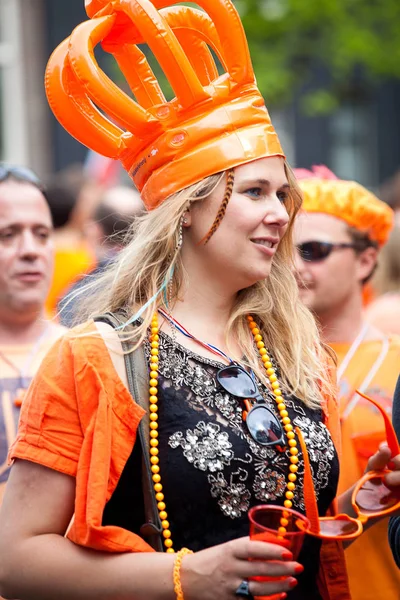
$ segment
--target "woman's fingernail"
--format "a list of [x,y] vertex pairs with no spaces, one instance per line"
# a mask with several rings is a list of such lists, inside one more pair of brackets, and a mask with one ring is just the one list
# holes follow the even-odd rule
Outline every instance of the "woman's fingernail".
[[300,564],[295,567],[295,573],[297,574],[301,574],[304,570],[304,566]]
[[289,584],[290,589],[292,589],[297,586],[298,582],[297,579],[291,578],[290,577]]
[[281,556],[282,556],[282,560],[286,561],[290,561],[293,560],[293,554],[291,552],[287,551],[286,551],[284,552],[283,552]]
[[280,600],[285,600],[287,598],[287,594],[286,593],[282,593],[280,596]]

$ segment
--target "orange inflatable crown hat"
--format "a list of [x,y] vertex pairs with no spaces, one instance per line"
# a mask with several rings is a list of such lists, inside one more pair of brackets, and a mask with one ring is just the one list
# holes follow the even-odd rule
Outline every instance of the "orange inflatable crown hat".
[[[47,66],[45,82],[49,104],[56,117],[68,132],[91,149],[106,156],[120,160],[134,182],[148,209],[154,208],[170,195],[210,175],[262,157],[284,155],[261,95],[257,88],[245,35],[238,13],[230,0],[199,0],[198,4],[205,11],[183,6],[170,6],[172,0],[86,0],[85,5],[89,20],[77,26],[73,32],[53,53]],[[101,70],[94,57],[94,48],[100,41],[104,50],[114,56],[131,90],[135,100],[120,89]],[[175,98],[168,103],[139,45],[146,43],[157,59],[175,94]],[[215,52],[225,72],[219,76],[210,48]]]
[[394,213],[390,207],[361,185],[353,181],[339,180],[326,166],[312,166],[312,172],[305,169],[294,169],[294,173],[303,192],[303,209],[308,212],[316,212],[329,214],[345,221],[348,225],[368,234],[371,240],[376,242],[380,246],[386,243],[394,223]]

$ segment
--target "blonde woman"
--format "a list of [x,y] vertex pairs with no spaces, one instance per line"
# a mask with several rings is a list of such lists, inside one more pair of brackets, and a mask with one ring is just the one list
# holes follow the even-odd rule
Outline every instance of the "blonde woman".
[[[208,245],[198,245],[209,229],[226,191],[226,173],[215,175],[169,198],[157,209],[142,217],[130,243],[100,283],[101,293],[96,292],[93,313],[128,309],[131,314],[152,297],[175,263],[168,308],[161,299],[148,310],[137,330],[149,359],[148,333],[157,303],[195,336],[222,350],[229,357],[257,373],[259,385],[272,407],[270,392],[248,327],[247,314],[253,314],[280,368],[282,382],[293,401],[292,417],[297,413],[325,439],[320,451],[333,457],[325,462],[329,474],[322,488],[324,513],[333,499],[338,466],[333,444],[322,422],[321,401],[316,374],[323,375],[315,350],[316,330],[308,313],[296,302],[296,287],[290,271],[292,221],[301,199],[288,182],[283,158],[269,156],[235,168],[233,190],[225,216]],[[290,466],[286,456],[282,461],[278,451],[268,451],[255,444],[241,419],[241,402],[227,395],[215,380],[217,371],[228,364],[208,349],[189,339],[160,317],[159,388],[160,415],[159,424],[160,464],[174,544],[204,551],[185,557],[183,583],[188,598],[223,598],[231,598],[242,579],[257,575],[285,576],[285,580],[274,583],[251,582],[251,591],[260,595],[286,592],[298,582],[294,576],[303,570],[299,563],[282,561],[286,554],[281,547],[262,543],[249,544],[247,511],[251,506],[269,498],[275,503],[284,500],[285,478],[283,465]],[[106,349],[98,338],[82,335],[94,331],[91,325],[75,329],[48,357],[31,393],[32,406],[40,393],[48,398],[45,419],[53,423],[45,434],[46,444],[57,443],[54,470],[35,462],[35,445],[14,465],[5,505],[8,526],[3,522],[2,533],[9,528],[20,542],[14,543],[13,559],[31,556],[25,576],[13,582],[12,595],[24,598],[61,596],[92,597],[173,598],[171,573],[174,556],[142,553],[115,555],[81,548],[61,537],[74,513],[74,501],[79,485],[72,474],[73,463],[80,461],[85,443],[78,426],[79,413],[72,389],[72,366],[67,355],[73,351],[76,376],[91,398],[84,401],[97,403],[100,391],[93,378],[101,377],[101,387],[117,392],[119,402],[131,402],[107,361]],[[140,488],[140,473],[132,456],[125,467],[133,478],[131,486],[122,475],[119,494],[101,508],[108,527],[115,524],[135,532],[142,519],[139,497],[135,498],[135,488]],[[13,456],[18,457],[36,425],[31,421],[26,431],[23,425]],[[23,504],[23,490],[29,489],[30,509],[19,514],[17,532],[12,518]],[[92,464],[93,476],[101,480],[99,465]],[[124,489],[132,503],[131,509],[123,497]],[[202,448],[190,441],[190,431]],[[263,465],[263,472],[257,475],[256,466]],[[90,352],[105,354],[90,359]],[[279,470],[273,465],[277,458],[281,464]],[[258,558],[259,562],[247,562],[249,557]],[[28,420],[30,403],[25,405]]]
[[[311,314],[298,302],[296,284],[291,273],[293,220],[302,202],[252,75],[241,24],[233,5],[226,1],[202,1],[217,24],[200,12],[182,7],[159,12],[144,0],[123,0],[109,4],[99,0],[87,0],[86,8],[92,20],[81,25],[53,56],[47,80],[49,102],[59,118],[83,142],[119,157],[135,181],[149,212],[137,221],[130,242],[107,273],[91,289],[93,302],[88,314],[111,312],[118,315],[120,338],[131,342],[132,368],[125,370],[120,339],[108,324],[89,321],[66,335],[49,353],[24,402],[18,436],[9,456],[14,462],[0,517],[0,594],[23,600],[52,598],[163,600],[232,600],[236,597],[311,600],[349,598],[341,543],[307,537],[297,562],[283,546],[248,539],[248,510],[258,504],[276,504],[305,513],[302,437],[306,440],[320,516],[327,514],[334,500],[338,478],[337,413],[325,367],[326,361]],[[130,33],[137,42],[137,31],[147,35],[179,93],[175,102],[147,107],[160,93],[136,50],[122,45]],[[144,110],[119,94],[93,66],[94,56],[86,50],[100,40],[115,54]],[[96,103],[126,125],[129,112],[135,134],[120,133],[86,98],[96,89]],[[206,38],[229,71],[207,87],[207,77],[219,76],[202,50]],[[383,448],[368,465],[373,469],[388,463],[390,452]],[[250,417],[253,403],[264,415],[256,424]],[[341,511],[351,511],[348,495],[341,499]],[[176,77],[164,57],[183,69]],[[399,484],[399,474],[393,471],[387,478],[390,484]],[[134,78],[131,71],[136,59],[142,79]],[[190,61],[179,55],[184,46]],[[147,520],[154,507],[157,519]]]

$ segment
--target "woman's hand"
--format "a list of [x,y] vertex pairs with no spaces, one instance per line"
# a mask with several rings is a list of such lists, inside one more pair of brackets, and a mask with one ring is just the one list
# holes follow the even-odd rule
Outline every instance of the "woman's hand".
[[[243,580],[249,580],[249,590],[253,596],[268,596],[275,594],[283,598],[280,594],[287,592],[297,585],[297,581],[293,576],[302,572],[303,568],[299,563],[293,561],[291,553],[280,545],[259,541],[251,541],[249,537],[244,537],[184,557],[181,569],[181,583],[186,600],[233,600],[238,598],[234,593]],[[267,582],[259,581],[251,581],[255,577],[281,577],[285,579]]]
[[370,458],[367,465],[366,472],[373,470],[378,470],[390,469],[391,472],[385,476],[385,485],[394,491],[398,493],[400,501],[400,454],[392,458],[391,456],[391,452],[387,444],[383,442],[376,453]]
[[[391,472],[386,474],[384,481],[386,485],[398,495],[400,502],[400,454],[392,458],[390,450],[386,442],[381,443],[377,452],[369,459],[365,473],[372,471],[377,471],[390,470]],[[357,517],[352,504],[352,495],[355,486],[353,486],[342,494],[339,499],[339,512],[347,514],[352,517]],[[370,518],[363,526],[364,532],[384,517],[380,516]],[[343,543],[345,548],[352,544],[354,540],[349,540]],[[393,516],[400,515],[400,509],[392,514]]]

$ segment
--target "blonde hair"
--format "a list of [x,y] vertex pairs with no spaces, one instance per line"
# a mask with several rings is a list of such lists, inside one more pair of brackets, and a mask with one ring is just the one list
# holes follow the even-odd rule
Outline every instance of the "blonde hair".
[[[308,406],[315,408],[321,406],[321,382],[329,388],[324,360],[325,351],[319,340],[318,330],[313,317],[307,308],[299,301],[296,281],[292,272],[294,248],[292,238],[293,221],[302,203],[301,193],[289,166],[285,165],[290,188],[287,204],[290,220],[287,231],[280,243],[273,261],[270,274],[268,278],[238,292],[236,300],[227,325],[226,338],[228,349],[233,340],[237,340],[247,363],[265,384],[266,376],[248,328],[247,315],[251,314],[259,326],[264,340],[279,368],[279,378],[285,392],[294,394]],[[114,312],[127,307],[131,311],[143,306],[158,292],[173,271],[170,294],[173,305],[185,280],[185,274],[180,253],[177,249],[181,217],[190,204],[203,200],[210,195],[226,174],[223,172],[209,177],[169,197],[159,207],[136,219],[129,233],[130,240],[106,272],[80,292],[85,297],[80,312],[80,321],[105,312]],[[154,312],[160,306],[166,306],[165,298],[160,293],[142,315],[144,321],[135,328],[134,348],[143,343]],[[242,362],[241,357],[232,356]]]

